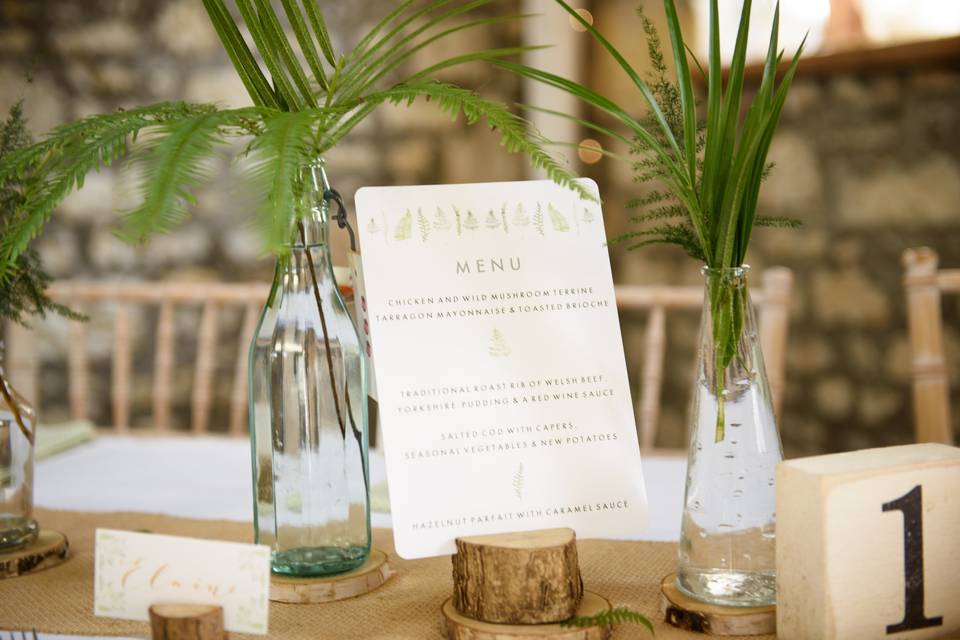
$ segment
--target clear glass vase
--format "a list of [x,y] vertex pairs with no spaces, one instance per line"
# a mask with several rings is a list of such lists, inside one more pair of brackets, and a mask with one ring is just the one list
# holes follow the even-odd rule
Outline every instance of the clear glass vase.
[[684,510],[678,561],[677,585],[683,592],[700,601],[729,606],[763,606],[775,604],[775,467],[783,458],[754,314],[747,287],[748,266],[739,268],[715,269],[704,268],[705,298],[700,333],[692,412],[693,427],[689,451]]
[[36,416],[32,406],[8,383],[0,367],[0,553],[22,547],[34,541],[38,534],[38,525],[32,516],[33,498],[33,465]]
[[359,567],[369,555],[370,543],[367,408],[367,384],[360,340],[333,275],[328,241],[328,203],[322,195],[329,188],[322,160],[300,170],[301,199],[289,252],[278,258],[272,288],[250,349],[250,422],[252,443],[256,541],[273,547],[272,570],[279,574],[303,576],[330,575]]

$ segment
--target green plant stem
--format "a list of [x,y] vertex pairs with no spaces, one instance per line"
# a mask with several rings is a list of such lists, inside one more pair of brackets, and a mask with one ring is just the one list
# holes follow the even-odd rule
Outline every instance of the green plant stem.
[[305,230],[302,220],[298,220],[297,225],[310,272],[312,284],[321,324],[327,364],[335,410],[342,437],[346,437],[346,426],[341,411],[334,372],[331,350],[327,325],[312,254],[307,246]]
[[16,422],[21,431],[31,445],[34,445],[34,435],[26,425],[22,416],[19,405],[13,397],[9,389],[3,376],[0,374],[0,391],[5,401],[10,408]]

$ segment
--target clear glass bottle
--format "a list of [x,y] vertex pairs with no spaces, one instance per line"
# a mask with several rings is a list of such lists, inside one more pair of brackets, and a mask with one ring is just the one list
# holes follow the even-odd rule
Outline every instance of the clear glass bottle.
[[0,552],[9,551],[33,542],[38,534],[38,525],[32,516],[33,498],[33,475],[34,439],[36,419],[34,409],[8,382],[0,367]]
[[256,540],[273,548],[272,569],[277,574],[304,576],[337,574],[357,567],[365,561],[370,551],[368,444],[365,367],[358,334],[335,282],[327,239],[329,208],[322,195],[329,187],[322,160],[301,168],[302,195],[289,253],[278,258],[272,289],[250,349],[250,411]]
[[677,582],[679,588],[694,599],[727,606],[763,606],[775,604],[775,467],[783,458],[754,314],[747,287],[748,266],[726,269],[704,269],[705,293],[692,412],[693,428],[690,443]]

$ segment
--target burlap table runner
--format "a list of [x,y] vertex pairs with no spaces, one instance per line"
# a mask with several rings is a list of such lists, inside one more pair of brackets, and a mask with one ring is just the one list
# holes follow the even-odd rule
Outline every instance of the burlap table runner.
[[[14,579],[0,580],[0,629],[35,629],[39,632],[84,635],[149,636],[149,624],[93,617],[93,544],[95,528],[99,527],[238,541],[252,542],[252,526],[244,523],[182,519],[156,515],[124,513],[97,514],[38,510],[36,515],[42,526],[67,533],[71,544],[72,558],[58,567]],[[363,597],[322,605],[290,605],[271,603],[269,626],[270,637],[311,640],[405,640],[440,639],[439,608],[452,590],[450,558],[444,557],[406,562],[396,556],[390,530],[374,530],[374,545],[387,553],[397,574],[379,589]],[[659,614],[659,583],[663,575],[674,571],[676,544],[666,543],[583,540],[578,543],[585,587],[606,597],[616,606],[627,606],[645,614],[656,622],[656,639],[699,637],[664,625]],[[651,637],[644,627],[625,625],[617,628],[614,639]]]

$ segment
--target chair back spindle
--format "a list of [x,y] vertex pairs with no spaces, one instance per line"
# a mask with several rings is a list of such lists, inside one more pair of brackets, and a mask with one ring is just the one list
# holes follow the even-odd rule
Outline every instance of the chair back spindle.
[[938,270],[939,257],[935,251],[926,247],[905,250],[903,257],[908,323],[912,356],[911,361],[915,441],[953,444],[953,438],[949,399],[949,386],[944,345],[943,326],[941,311],[941,292],[960,292],[960,270]]
[[[229,434],[246,433],[247,353],[269,286],[259,284],[223,284],[60,281],[49,288],[51,297],[93,317],[105,305],[113,311],[110,395],[110,411],[114,432],[128,432],[132,427],[134,351],[133,347],[135,311],[149,306],[157,309],[152,389],[152,423],[157,432],[175,431],[172,412],[176,367],[177,309],[193,307],[200,310],[192,384],[189,431],[203,434],[209,430],[216,386],[220,323],[223,312],[239,313],[241,326],[236,345],[237,355],[229,401]],[[68,331],[68,389],[71,419],[87,419],[90,411],[90,368],[88,346],[89,329],[87,323],[71,322]],[[39,407],[35,333],[10,323],[7,328],[8,350],[5,359],[13,384]]]

